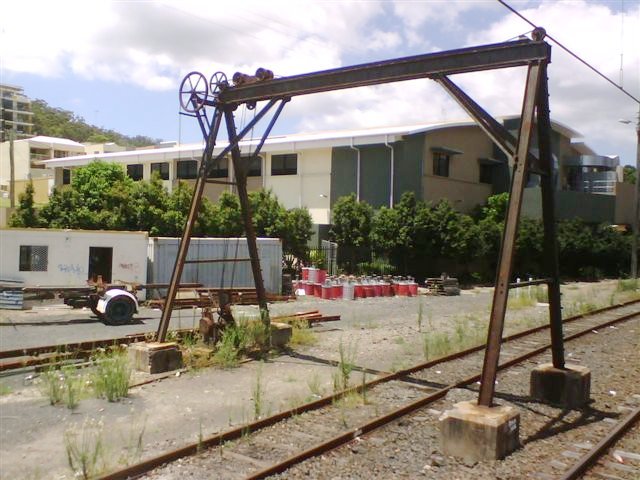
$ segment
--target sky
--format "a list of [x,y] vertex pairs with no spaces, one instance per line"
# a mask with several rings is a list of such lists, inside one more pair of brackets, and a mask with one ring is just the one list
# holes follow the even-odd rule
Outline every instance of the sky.
[[[218,70],[230,77],[237,71],[253,73],[257,67],[269,68],[279,77],[380,60],[511,40],[530,33],[532,27],[494,0],[420,0],[356,1],[258,0],[74,1],[60,0],[36,1],[4,2],[0,19],[0,82],[23,87],[27,96],[44,100],[50,105],[72,111],[89,123],[130,135],[143,135],[168,141],[197,142],[203,139],[195,119],[180,114],[178,95],[182,79],[188,72],[200,71],[208,78]],[[636,97],[640,99],[640,0],[510,0],[510,5]],[[272,134],[403,125],[468,119],[466,115],[435,82],[425,79],[297,97],[288,103]],[[551,117],[582,133],[583,140],[600,155],[619,155],[622,164],[635,164],[637,103],[564,52],[552,42],[549,82]],[[516,114],[521,110],[525,67],[452,76],[454,80],[493,116]],[[238,126],[247,122],[254,113],[240,109],[235,113]]]

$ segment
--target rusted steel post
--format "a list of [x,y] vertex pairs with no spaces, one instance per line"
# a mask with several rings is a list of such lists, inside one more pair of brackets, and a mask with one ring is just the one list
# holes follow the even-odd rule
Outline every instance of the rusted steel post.
[[561,369],[565,366],[564,351],[559,270],[558,249],[555,215],[555,186],[553,182],[553,161],[550,142],[551,128],[549,113],[547,67],[543,62],[541,66],[541,77],[537,100],[537,134],[538,138],[540,167],[546,174],[541,179],[542,212],[544,231],[544,267],[549,279],[548,284],[548,295],[552,352],[552,359],[554,367]]
[[[256,236],[252,221],[251,212],[247,189],[247,169],[242,160],[240,150],[237,144],[231,149],[231,153],[236,179],[236,184],[239,197],[247,242],[258,302],[262,321],[268,329],[270,324],[268,308],[257,247],[257,243]],[[234,117],[232,107],[226,107],[224,111],[225,121],[227,128],[229,142],[232,143],[236,140],[236,130]]]
[[488,334],[487,346],[485,352],[478,404],[484,406],[491,406],[493,398],[505,317],[514,252],[522,200],[527,174],[528,154],[534,121],[535,105],[540,77],[541,67],[538,62],[528,67],[517,149],[514,158],[514,169],[498,267]]
[[202,196],[207,178],[206,171],[207,167],[211,160],[218,131],[220,126],[222,115],[220,111],[216,110],[205,150],[204,150],[197,180],[195,184],[190,206],[189,212],[182,235],[175,264],[172,273],[171,279],[156,336],[157,342],[164,342],[166,337],[178,288],[182,274],[190,243],[191,236],[200,208]]

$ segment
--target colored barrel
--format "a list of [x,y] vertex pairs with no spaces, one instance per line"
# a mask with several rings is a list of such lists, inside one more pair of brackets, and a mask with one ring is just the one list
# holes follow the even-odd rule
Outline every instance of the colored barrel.
[[317,282],[320,283],[324,283],[326,279],[327,274],[326,270],[318,269],[317,272]]
[[383,295],[382,292],[382,284],[378,283],[377,283],[373,285],[374,291],[374,296],[378,297]]
[[364,296],[367,298],[374,297],[375,295],[374,286],[372,285],[365,285],[364,288]]
[[335,299],[342,299],[343,297],[343,285],[341,284],[337,284],[332,286],[332,298]]
[[418,292],[418,285],[416,282],[412,282],[408,284],[409,288],[409,292],[410,296],[417,296]]
[[322,285],[321,288],[321,298],[327,300],[331,300],[332,298],[332,286],[330,285]]
[[400,283],[398,284],[397,285],[397,295],[400,296],[408,296],[409,294],[409,288],[408,284],[404,283]]
[[309,280],[309,267],[302,267],[302,280]]
[[314,292],[314,289],[313,284],[307,281],[308,282],[304,282],[304,285],[305,295],[309,296],[313,296]]
[[354,298],[356,299],[365,297],[364,286],[365,285],[359,284],[355,284],[354,287]]
[[322,297],[322,285],[318,283],[314,283],[313,286],[314,296],[318,297]]
[[391,284],[387,283],[382,283],[381,286],[381,292],[382,296],[388,297],[393,295],[393,293],[391,288]]

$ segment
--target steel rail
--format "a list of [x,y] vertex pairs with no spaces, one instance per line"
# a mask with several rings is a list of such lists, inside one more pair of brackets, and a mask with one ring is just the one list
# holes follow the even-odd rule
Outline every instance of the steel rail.
[[[99,477],[99,480],[122,480],[137,477],[163,465],[184,457],[196,454],[207,448],[216,447],[226,442],[234,440],[273,425],[292,416],[319,409],[325,406],[330,405],[338,399],[350,393],[360,393],[379,384],[401,379],[413,373],[443,363],[463,357],[484,349],[486,345],[481,345],[389,374],[365,383],[319,399],[291,410],[281,412],[269,417],[237,427],[183,447],[157,456]],[[564,321],[571,322],[612,310],[626,307],[640,302],[640,300],[632,300],[571,317]],[[549,325],[543,325],[504,338],[504,343],[547,329]],[[605,326],[624,321],[629,318],[640,314],[640,312],[634,312],[606,322]],[[444,388],[444,394],[439,390],[432,395],[441,395],[432,402],[445,395],[450,389],[465,386],[460,383]],[[478,374],[462,381],[467,385],[479,380],[482,374]],[[550,348],[551,344],[535,349],[531,356],[536,355]],[[513,365],[514,359],[499,365],[498,371]],[[423,406],[424,398],[414,403],[419,405],[402,414],[408,413]],[[355,429],[338,437],[353,439]],[[593,331],[594,325],[579,333],[583,335]],[[339,445],[336,437],[328,442],[336,443],[330,449]],[[574,339],[577,335],[573,335],[566,340]],[[402,411],[410,406],[405,406]],[[385,424],[381,422],[378,426]]]
[[[271,475],[281,473],[296,464],[313,457],[320,455],[336,448],[410,413],[443,398],[452,389],[465,387],[481,379],[481,373],[442,388],[431,394],[374,419],[359,427],[338,435],[324,442],[280,462],[248,476],[245,480],[256,480],[265,478]],[[501,371],[531,358],[551,348],[552,342],[498,365],[496,371]],[[640,312],[634,312],[596,326],[595,328],[604,328],[613,324],[622,322],[639,315]],[[564,338],[566,342],[594,332],[594,326]]]
[[624,434],[640,420],[640,407],[637,407],[619,423],[597,444],[574,464],[572,468],[562,476],[559,480],[575,480],[581,477],[583,473],[597,462],[611,446],[624,436]]

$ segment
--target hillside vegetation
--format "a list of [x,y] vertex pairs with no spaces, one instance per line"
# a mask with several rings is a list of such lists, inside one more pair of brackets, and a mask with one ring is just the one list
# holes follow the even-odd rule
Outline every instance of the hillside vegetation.
[[132,137],[124,135],[113,130],[105,129],[86,123],[82,117],[77,116],[70,111],[50,106],[43,100],[37,99],[32,102],[32,109],[34,113],[34,130],[37,135],[66,138],[79,142],[100,143],[114,142],[119,145],[135,147],[151,145],[159,142],[161,140],[139,135]]

